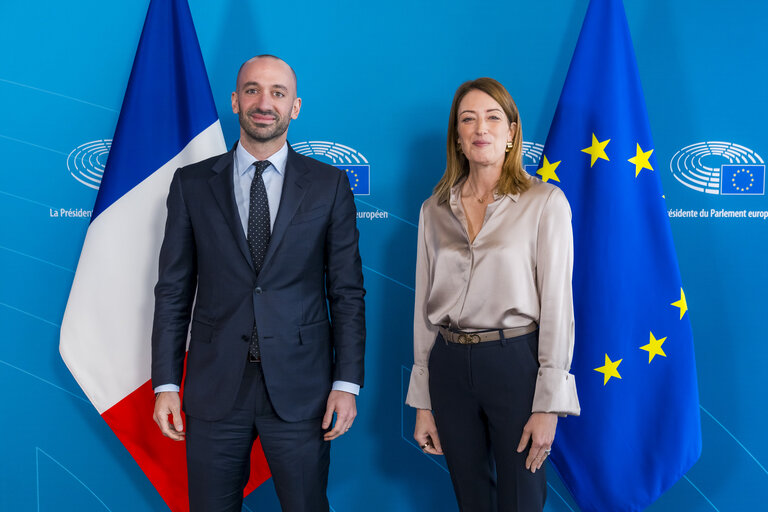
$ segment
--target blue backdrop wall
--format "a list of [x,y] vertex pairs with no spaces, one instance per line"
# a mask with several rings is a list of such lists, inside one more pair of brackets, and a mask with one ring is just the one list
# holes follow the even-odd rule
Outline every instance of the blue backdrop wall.
[[[403,403],[410,365],[416,225],[420,206],[443,171],[446,120],[453,92],[463,80],[490,75],[505,84],[519,104],[526,142],[543,145],[586,9],[587,0],[458,2],[393,1],[384,3],[297,0],[291,3],[189,0],[227,143],[235,141],[239,129],[228,100],[239,63],[257,53],[275,53],[293,65],[298,75],[303,111],[288,133],[290,142],[322,141],[344,145],[365,156],[369,165],[369,194],[357,196],[368,310],[367,382],[359,400],[359,417],[350,433],[334,443],[329,498],[335,512],[456,510],[444,461],[423,455],[411,439],[413,414]],[[163,502],[80,390],[58,356],[59,327],[87,224],[95,197],[94,178],[73,165],[76,154],[87,155],[92,172],[103,168],[149,1],[107,2],[100,0],[13,2],[0,3],[0,150],[5,160],[0,176],[0,511],[117,511],[167,510]],[[625,5],[637,55],[663,183],[694,332],[700,388],[704,448],[700,461],[650,509],[655,511],[764,510],[768,501],[766,375],[768,312],[766,251],[768,206],[758,168],[768,155],[766,78],[768,4],[760,1],[626,0]],[[757,164],[757,185],[736,195],[724,193],[717,170],[729,159]],[[551,471],[548,511],[577,510],[562,484]],[[269,482],[245,500],[249,510],[279,511]],[[743,218],[720,213],[745,211]]]

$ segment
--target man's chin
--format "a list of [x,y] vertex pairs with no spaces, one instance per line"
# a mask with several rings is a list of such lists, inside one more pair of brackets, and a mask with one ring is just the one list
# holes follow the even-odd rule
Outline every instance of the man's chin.
[[251,129],[246,131],[247,135],[253,140],[260,143],[264,143],[272,141],[279,138],[284,134],[286,130],[259,130]]

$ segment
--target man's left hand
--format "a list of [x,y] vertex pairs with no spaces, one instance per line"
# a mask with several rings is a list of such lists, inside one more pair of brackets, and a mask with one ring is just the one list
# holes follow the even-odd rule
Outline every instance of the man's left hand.
[[330,428],[333,418],[334,413],[336,413],[336,420],[333,428],[324,434],[324,441],[330,441],[342,435],[348,431],[354,421],[356,414],[356,402],[354,394],[343,391],[333,390],[329,395],[325,414],[322,423],[322,427],[325,431]]

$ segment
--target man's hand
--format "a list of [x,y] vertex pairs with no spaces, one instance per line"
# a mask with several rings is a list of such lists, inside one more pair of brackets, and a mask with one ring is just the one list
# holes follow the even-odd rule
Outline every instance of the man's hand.
[[517,453],[522,453],[528,445],[530,440],[531,447],[525,465],[533,474],[543,465],[544,461],[549,454],[554,439],[558,417],[555,413],[533,413],[530,417],[524,428],[519,445],[517,449]]
[[[173,440],[178,441],[184,440],[185,436],[181,414],[181,407],[179,393],[171,391],[169,392],[162,392],[157,395],[155,402],[155,406],[153,418],[163,434]],[[173,420],[172,425],[169,421],[169,415],[171,415]]]
[[443,455],[440,441],[437,433],[437,429],[433,415],[431,411],[426,409],[418,409],[416,413],[416,418],[414,434],[414,438],[425,453],[436,455]]
[[356,404],[355,395],[344,391],[332,390],[329,395],[325,414],[322,423],[322,429],[327,430],[331,425],[334,413],[336,413],[336,420],[333,429],[324,434],[324,441],[330,441],[342,435],[348,431],[352,424],[356,416]]

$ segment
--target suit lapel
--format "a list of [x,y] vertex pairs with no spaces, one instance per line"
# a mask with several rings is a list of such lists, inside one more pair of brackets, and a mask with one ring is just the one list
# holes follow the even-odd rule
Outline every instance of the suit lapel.
[[277,249],[287,229],[308,189],[309,182],[306,176],[308,170],[294,150],[289,147],[280,204],[262,269],[269,268],[270,261]]
[[253,263],[250,254],[247,241],[245,236],[234,196],[234,183],[233,179],[234,165],[234,148],[216,161],[212,168],[214,175],[209,181],[210,186],[214,197],[223,213],[229,227],[243,256],[246,260],[249,266],[253,269]]

